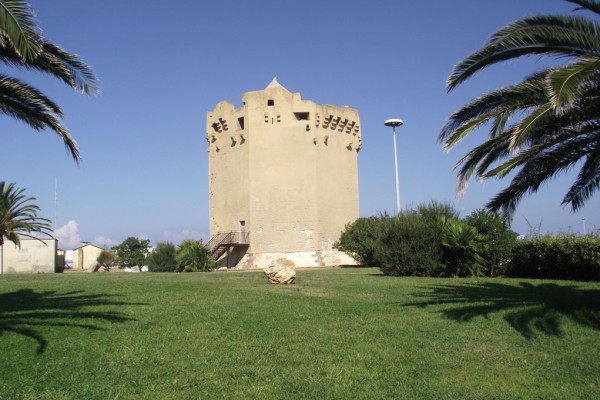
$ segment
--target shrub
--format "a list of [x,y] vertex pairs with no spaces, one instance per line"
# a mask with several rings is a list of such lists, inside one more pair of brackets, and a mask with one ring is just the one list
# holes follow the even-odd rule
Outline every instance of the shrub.
[[338,241],[334,244],[334,248],[351,254],[360,264],[371,267],[377,267],[374,255],[384,228],[385,223],[390,219],[387,215],[381,215],[377,217],[360,218],[352,223],[347,224]]
[[441,237],[441,244],[443,248],[443,262],[445,266],[445,270],[444,275],[457,277],[468,276],[482,276],[485,270],[486,262],[482,255],[486,250],[488,246],[487,240],[483,235],[479,234],[475,228],[461,221],[453,220],[448,221],[444,221]]
[[548,235],[519,241],[512,251],[512,258],[507,275],[511,277],[547,279],[558,279],[596,281],[600,281],[600,238],[591,236],[574,236],[564,235],[552,236]]
[[422,204],[418,205],[417,210],[419,215],[429,222],[433,223],[437,223],[441,218],[447,220],[459,220],[459,211],[457,211],[453,205],[447,202],[440,202],[436,200],[432,200],[426,204]]
[[464,222],[473,227],[486,239],[487,245],[481,255],[486,261],[487,265],[484,274],[490,276],[504,276],[510,263],[513,247],[516,246],[518,234],[508,228],[508,227],[497,214],[479,208],[464,219]]
[[412,275],[419,276],[439,276],[444,270],[442,262],[441,235],[441,225],[428,220],[416,211],[400,212],[396,217],[389,217],[374,253],[375,261],[383,273],[387,275],[400,276]]
[[203,244],[191,239],[187,239],[180,244],[176,252],[175,256],[178,266],[178,272],[194,272],[198,271],[202,272],[206,272],[214,270],[215,264],[213,260],[210,257],[208,248]]
[[499,217],[482,210],[476,211],[464,220],[459,220],[459,213],[452,204],[433,201],[417,206],[416,210],[409,210],[392,217],[384,214],[377,217],[361,218],[348,225],[333,247],[351,254],[363,265],[380,268],[386,275],[447,276],[475,276],[504,274],[510,259],[511,251],[516,241],[517,234],[506,227]]
[[175,272],[177,269],[177,264],[175,257],[176,250],[174,245],[169,242],[159,242],[154,251],[148,254],[146,261],[150,272]]
[[106,272],[110,271],[110,269],[114,264],[116,260],[116,255],[113,251],[107,250],[102,250],[97,258],[98,267],[103,267]]

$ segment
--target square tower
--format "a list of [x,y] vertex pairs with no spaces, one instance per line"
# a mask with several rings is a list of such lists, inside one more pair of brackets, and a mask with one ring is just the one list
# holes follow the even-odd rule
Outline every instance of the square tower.
[[360,120],[356,109],[323,105],[301,99],[300,93],[291,93],[274,79],[264,90],[248,92],[242,96],[243,105],[237,109],[227,101],[220,102],[207,116],[206,124],[209,159],[210,248],[220,267],[247,269],[262,268],[276,258],[283,257],[290,259],[299,267],[344,265],[356,263],[351,257],[332,248],[347,223],[358,219],[358,177],[357,154],[361,146]]

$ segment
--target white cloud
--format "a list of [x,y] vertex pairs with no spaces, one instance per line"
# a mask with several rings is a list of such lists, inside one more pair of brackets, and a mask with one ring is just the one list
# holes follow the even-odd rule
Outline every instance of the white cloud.
[[94,238],[92,243],[97,246],[102,247],[106,249],[109,249],[119,244],[120,242],[116,240],[110,238],[102,237],[104,236],[99,236]]
[[69,248],[73,248],[77,247],[81,245],[81,240],[80,236],[78,232],[78,223],[74,220],[70,220],[64,225],[54,231],[54,237],[59,241],[58,246],[64,249]]
[[[63,249],[72,249],[81,246],[82,244],[80,235],[78,231],[78,223],[74,220],[70,220],[64,225],[55,230],[53,236],[59,241],[58,246]],[[100,236],[94,238],[91,243],[99,247],[110,248],[120,243],[113,239]]]

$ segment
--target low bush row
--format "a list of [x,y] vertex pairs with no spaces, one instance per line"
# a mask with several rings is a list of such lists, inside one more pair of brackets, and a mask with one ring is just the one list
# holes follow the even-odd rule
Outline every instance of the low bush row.
[[142,270],[142,266],[147,265],[149,272],[206,272],[214,270],[215,262],[211,259],[208,248],[202,243],[191,239],[183,240],[177,248],[171,242],[160,242],[153,251],[149,251],[149,240],[130,237],[111,250],[103,250],[97,259],[98,264],[108,271],[115,266],[122,268],[127,267],[136,267]]
[[214,270],[215,266],[214,262],[210,257],[208,249],[204,244],[190,239],[186,239],[176,248],[171,242],[164,242],[158,243],[155,250],[147,256],[146,261],[150,272],[206,272]]
[[449,204],[432,201],[413,210],[404,211],[394,216],[383,214],[376,217],[362,218],[347,226],[335,246],[339,249],[353,254],[357,260],[365,265],[379,267],[386,275],[404,276],[408,275],[417,276],[495,276],[504,273],[509,261],[507,254],[515,243],[517,235],[505,226],[498,216],[480,210],[461,220],[457,211]]
[[478,210],[462,219],[450,204],[434,202],[391,216],[384,214],[375,217],[361,218],[346,227],[335,247],[351,254],[363,265],[380,268],[386,275],[401,276],[418,276],[449,277],[475,276],[535,278],[581,280],[600,280],[600,238],[592,236],[569,236],[565,235],[538,237],[520,240],[517,234],[508,228],[498,216],[483,210]]
[[520,240],[513,250],[510,265],[506,275],[512,277],[548,279],[560,279],[594,281],[600,281],[600,238],[591,235],[587,236],[557,235],[558,236],[549,236]]

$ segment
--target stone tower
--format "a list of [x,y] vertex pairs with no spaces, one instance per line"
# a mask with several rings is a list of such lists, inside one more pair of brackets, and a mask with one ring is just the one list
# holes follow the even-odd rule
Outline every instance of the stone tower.
[[206,125],[209,157],[209,194],[211,249],[218,260],[218,267],[245,269],[263,268],[276,258],[285,257],[295,262],[297,267],[310,267],[355,264],[351,257],[332,248],[346,224],[358,218],[358,185],[357,154],[361,147],[360,119],[357,110],[344,106],[318,105],[312,101],[302,100],[300,94],[289,92],[274,79],[264,90],[248,92],[242,96],[242,107],[236,108],[226,100],[218,103],[213,111],[207,113]]

